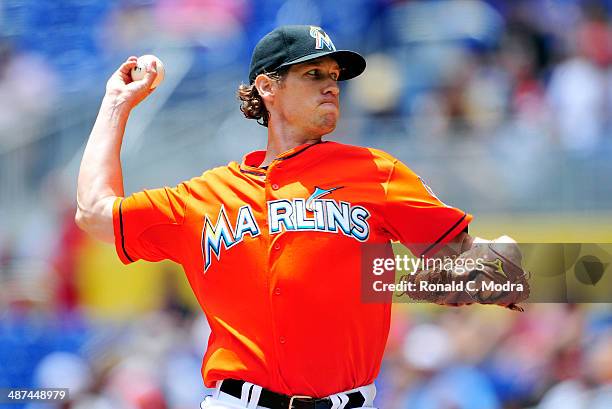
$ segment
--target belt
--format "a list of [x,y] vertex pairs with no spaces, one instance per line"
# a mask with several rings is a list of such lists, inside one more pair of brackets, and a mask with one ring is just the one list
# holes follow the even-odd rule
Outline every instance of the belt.
[[[314,398],[306,396],[291,396],[277,393],[266,389],[262,389],[257,405],[272,409],[331,409],[333,404],[330,398]],[[240,399],[242,395],[242,387],[245,381],[230,379],[223,380],[219,390],[236,398]],[[345,409],[358,408],[362,407],[365,401],[364,396],[358,391],[346,393],[348,401],[344,407]]]

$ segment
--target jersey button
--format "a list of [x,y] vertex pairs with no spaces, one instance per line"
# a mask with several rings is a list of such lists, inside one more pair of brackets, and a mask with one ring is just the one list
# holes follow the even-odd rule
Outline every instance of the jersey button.
[[286,342],[286,341],[285,337],[281,336],[280,338],[279,336],[279,341],[281,344],[285,344]]
[[276,250],[280,250],[281,247],[279,243],[277,243],[272,247]]
[[277,190],[279,189],[279,185],[275,183],[273,184],[271,185],[273,186],[271,186],[273,190]]
[[281,293],[281,292],[280,288],[276,287],[278,288],[275,288],[274,293],[276,295],[280,295]]

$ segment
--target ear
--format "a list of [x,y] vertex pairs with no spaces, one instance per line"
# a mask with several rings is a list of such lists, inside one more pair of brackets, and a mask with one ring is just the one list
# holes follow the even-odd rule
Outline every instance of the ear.
[[271,78],[264,74],[261,74],[256,77],[254,84],[260,95],[264,101],[271,101],[274,95],[275,91],[275,86],[274,88],[275,81],[271,79]]

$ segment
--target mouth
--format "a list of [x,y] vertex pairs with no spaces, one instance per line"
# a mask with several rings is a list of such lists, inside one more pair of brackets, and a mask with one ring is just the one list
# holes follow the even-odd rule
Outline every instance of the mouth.
[[332,106],[336,108],[338,108],[338,104],[336,102],[330,101],[325,101],[318,104],[321,106],[325,106],[327,105]]

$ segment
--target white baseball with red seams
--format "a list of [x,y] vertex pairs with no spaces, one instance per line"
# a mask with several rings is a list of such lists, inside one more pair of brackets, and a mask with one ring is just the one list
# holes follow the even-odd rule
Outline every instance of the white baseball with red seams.
[[147,67],[149,67],[154,59],[156,62],[157,76],[151,85],[151,89],[156,88],[163,80],[165,76],[165,70],[164,65],[161,60],[157,57],[153,55],[142,55],[137,60],[137,64],[131,71],[131,76],[134,81],[142,80],[145,76]]

